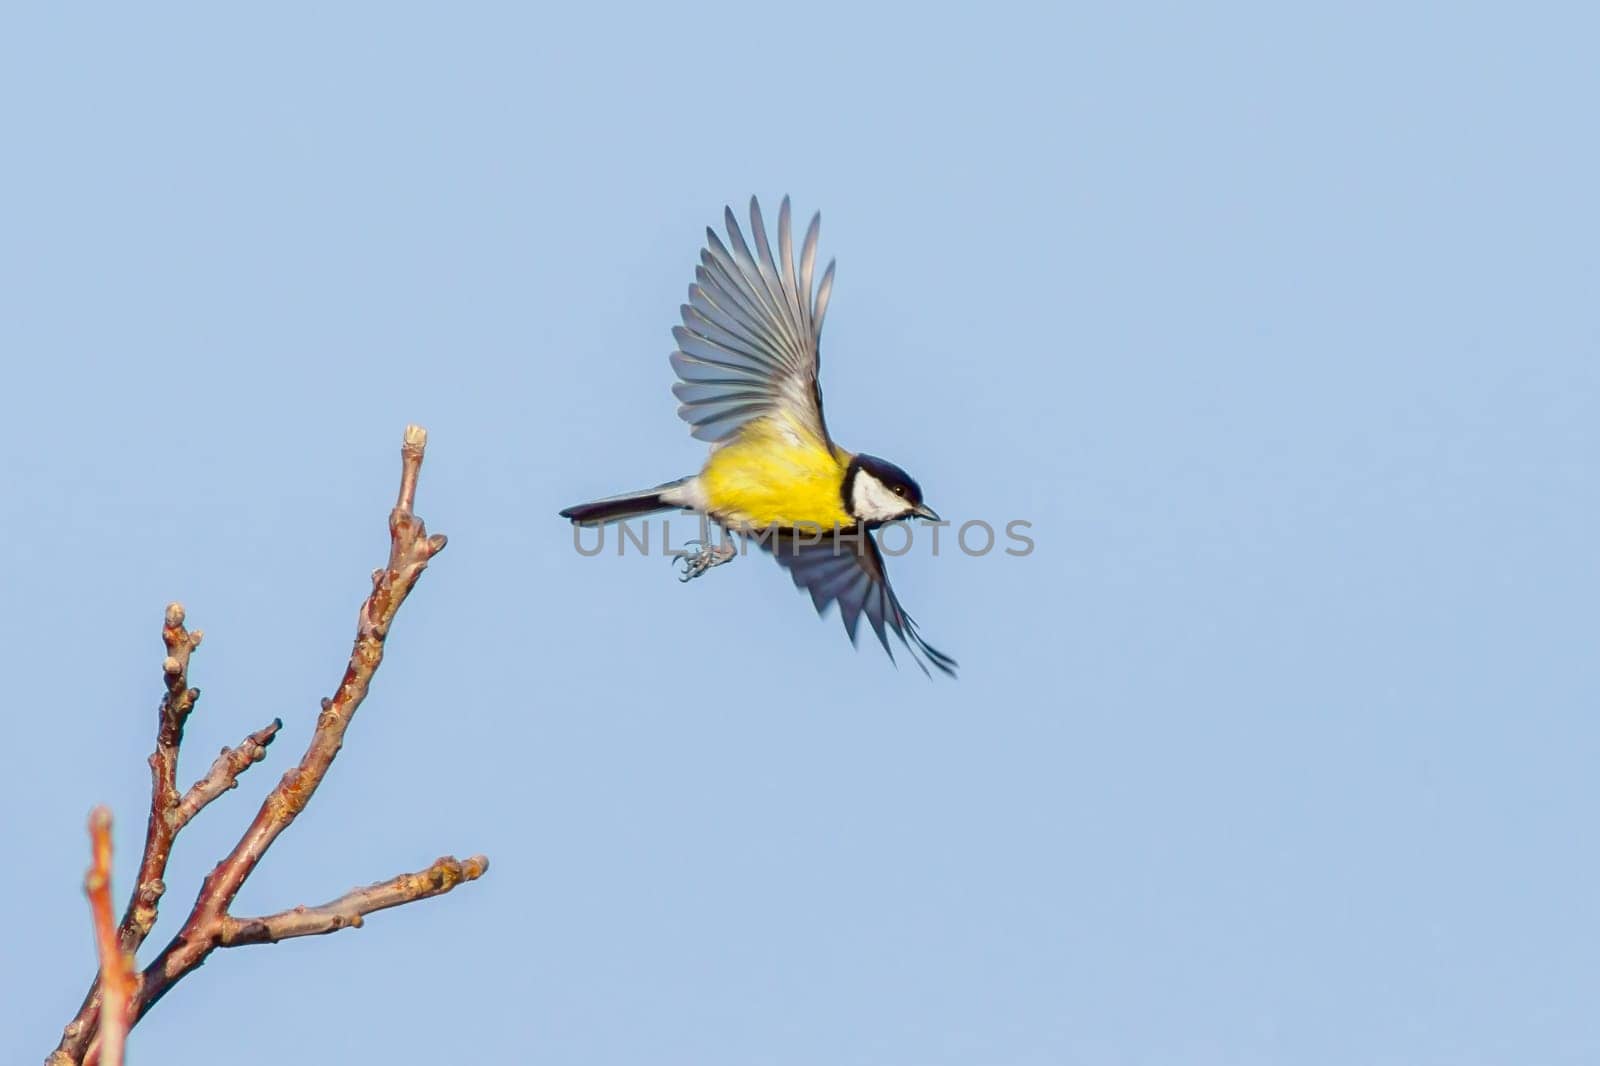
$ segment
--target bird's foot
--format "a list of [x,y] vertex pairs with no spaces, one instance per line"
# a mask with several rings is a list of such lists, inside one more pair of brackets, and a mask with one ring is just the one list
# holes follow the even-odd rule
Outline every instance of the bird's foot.
[[699,576],[714,567],[730,561],[738,553],[734,543],[728,542],[716,545],[696,540],[686,543],[684,552],[679,555],[678,560],[682,565],[680,581],[685,582]]

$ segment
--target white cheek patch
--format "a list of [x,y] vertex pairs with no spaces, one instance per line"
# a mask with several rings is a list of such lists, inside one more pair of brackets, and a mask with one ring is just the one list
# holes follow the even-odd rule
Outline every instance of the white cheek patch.
[[852,485],[852,511],[859,518],[870,521],[884,521],[906,514],[911,509],[906,500],[890,491],[883,483],[865,470],[858,470]]

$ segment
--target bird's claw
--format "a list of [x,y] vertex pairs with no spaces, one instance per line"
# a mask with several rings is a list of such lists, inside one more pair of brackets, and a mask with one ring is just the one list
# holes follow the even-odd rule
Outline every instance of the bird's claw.
[[[687,542],[684,551],[676,559],[682,566],[679,582],[687,582],[716,566],[726,563],[734,557],[735,550],[731,544],[715,546],[698,540]],[[692,546],[694,550],[687,550]]]

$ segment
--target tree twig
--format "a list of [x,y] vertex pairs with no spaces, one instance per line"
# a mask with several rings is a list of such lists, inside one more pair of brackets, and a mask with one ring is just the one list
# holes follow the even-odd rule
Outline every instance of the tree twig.
[[111,897],[112,817],[108,808],[101,806],[92,810],[89,821],[92,862],[85,879],[85,890],[90,903],[99,961],[100,986],[103,990],[103,1022],[100,1033],[102,1066],[122,1066],[125,1041],[130,1022],[129,1008],[137,986],[131,955],[122,949],[112,909]]
[[426,869],[353,890],[334,900],[316,907],[300,906],[268,916],[244,918],[224,917],[221,946],[228,947],[259,943],[271,943],[290,938],[325,934],[361,926],[365,915],[448,892],[460,883],[475,880],[488,869],[487,857],[480,855],[461,861],[446,855]]
[[[324,933],[361,924],[364,914],[445,893],[484,874],[488,859],[477,855],[463,862],[444,857],[425,870],[358,889],[319,907],[301,907],[262,917],[236,919],[229,911],[241,888],[278,836],[295,821],[324,779],[381,662],[392,621],[432,558],[446,546],[444,535],[429,535],[413,509],[427,432],[409,425],[403,438],[401,486],[389,519],[390,549],[388,564],[372,574],[372,590],[359,612],[356,641],[335,694],[324,701],[306,751],[266,797],[238,842],[208,875],[182,928],[138,977],[125,1016],[134,1025],[180,980],[202,964],[214,949]],[[139,883],[120,932],[126,957],[138,948],[153,927],[173,838],[200,810],[236,784],[239,774],[263,757],[282,725],[278,719],[245,738],[237,748],[223,750],[206,774],[181,796],[176,791],[176,763],[185,721],[199,694],[187,682],[188,661],[201,636],[184,630],[184,609],[175,603],[168,608],[163,636],[169,654],[162,665],[168,693],[161,706],[156,752],[152,756],[152,802]],[[101,1033],[100,984],[96,982],[46,1066],[103,1066],[110,1061],[109,1032]]]
[[264,759],[268,748],[282,727],[282,719],[276,719],[271,723],[247,736],[237,748],[223,748],[207,774],[189,788],[172,812],[173,832],[181,830],[198,812],[223,793],[237,786],[239,775],[251,765]]
[[156,747],[149,759],[152,776],[152,796],[143,854],[136,884],[121,923],[119,935],[124,951],[136,952],[155,924],[160,900],[165,891],[164,876],[176,831],[171,814],[181,800],[176,785],[177,760],[186,722],[200,694],[198,689],[188,687],[187,673],[191,654],[201,643],[203,632],[185,630],[185,610],[178,602],[167,606],[162,635],[168,654],[162,665],[167,692],[160,705]]
[[402,450],[402,481],[397,503],[390,517],[391,548],[388,566],[373,573],[373,590],[360,609],[356,641],[343,677],[333,697],[325,699],[312,738],[298,766],[288,771],[261,805],[253,821],[229,855],[206,878],[189,920],[146,971],[137,1007],[141,1016],[175,983],[198,966],[220,944],[227,912],[242,886],[278,836],[296,819],[324,778],[339,751],[350,722],[364,700],[383,655],[392,620],[433,556],[446,546],[443,535],[427,536],[423,522],[411,511],[427,435],[418,427],[408,427]]

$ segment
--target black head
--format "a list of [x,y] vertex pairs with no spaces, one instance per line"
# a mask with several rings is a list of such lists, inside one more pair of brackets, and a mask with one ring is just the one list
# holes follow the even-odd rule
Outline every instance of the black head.
[[922,490],[918,484],[905,470],[886,460],[866,454],[857,454],[851,461],[841,488],[844,507],[855,517],[871,525],[916,516],[937,519],[937,515],[923,504]]

